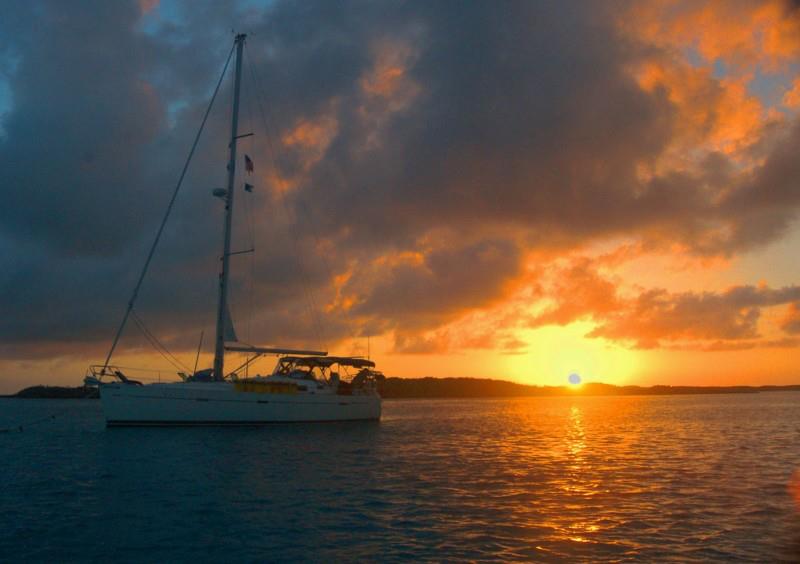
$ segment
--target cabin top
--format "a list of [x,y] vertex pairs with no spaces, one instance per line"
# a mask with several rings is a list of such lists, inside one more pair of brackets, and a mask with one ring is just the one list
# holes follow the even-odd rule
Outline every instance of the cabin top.
[[284,366],[302,367],[315,368],[313,367],[327,368],[335,364],[342,366],[350,366],[356,368],[374,368],[375,364],[373,361],[359,357],[344,357],[322,356],[285,356],[279,359],[279,363]]

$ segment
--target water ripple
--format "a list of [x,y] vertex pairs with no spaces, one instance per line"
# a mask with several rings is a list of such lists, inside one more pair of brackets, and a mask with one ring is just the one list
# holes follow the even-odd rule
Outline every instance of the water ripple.
[[380,424],[290,425],[251,429],[103,429],[97,401],[0,400],[0,427],[64,411],[57,419],[19,433],[0,434],[2,485],[0,492],[0,560],[218,561],[223,560],[316,561],[662,561],[798,561],[800,476],[794,486],[798,500],[793,501],[789,486],[800,465],[800,394],[778,393],[734,396],[387,401]]

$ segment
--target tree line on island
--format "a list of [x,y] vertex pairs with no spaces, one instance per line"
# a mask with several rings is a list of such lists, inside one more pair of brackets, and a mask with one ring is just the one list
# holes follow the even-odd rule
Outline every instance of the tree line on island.
[[[431,377],[417,378],[407,378],[389,377],[383,383],[381,394],[385,399],[402,398],[481,398],[571,396],[666,395],[728,393],[752,393],[776,391],[800,391],[800,385],[768,386],[678,386],[659,385],[647,387],[631,385],[621,386],[599,383],[586,383],[578,387],[568,386],[536,386],[485,378],[435,378]],[[98,397],[97,388],[50,386],[38,385],[26,388],[9,397],[24,398],[81,399],[93,399]]]

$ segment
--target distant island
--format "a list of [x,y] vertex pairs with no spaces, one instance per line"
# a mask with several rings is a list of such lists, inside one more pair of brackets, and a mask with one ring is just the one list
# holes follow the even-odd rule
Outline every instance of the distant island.
[[88,388],[83,386],[73,387],[52,386],[38,385],[23,389],[15,394],[6,397],[11,397],[25,399],[96,399],[100,397],[96,388]]
[[[514,397],[581,396],[675,395],[725,394],[794,391],[800,391],[800,385],[768,386],[678,386],[659,385],[647,387],[631,385],[621,386],[599,383],[587,383],[578,387],[564,386],[537,386],[520,384],[508,381],[482,378],[406,378],[390,377],[383,383],[382,396],[387,399],[400,398],[491,398]],[[38,385],[26,388],[8,397],[27,399],[96,399],[99,395],[94,388],[50,386]]]
[[383,398],[486,398],[509,397],[574,396],[670,395],[722,394],[791,391],[800,391],[800,385],[770,386],[678,386],[659,385],[646,387],[632,385],[621,386],[599,383],[586,383],[579,386],[537,386],[520,384],[508,381],[479,378],[434,378],[430,377],[413,379],[391,377],[386,380],[382,393]]

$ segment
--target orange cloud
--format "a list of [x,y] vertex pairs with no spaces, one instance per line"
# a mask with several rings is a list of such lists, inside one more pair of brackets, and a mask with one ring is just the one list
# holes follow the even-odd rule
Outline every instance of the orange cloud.
[[762,2],[747,0],[658,0],[651,2],[635,2],[631,11],[620,18],[620,25],[631,35],[664,48],[682,50],[693,47],[706,61],[724,60],[734,68],[745,72],[756,64],[772,71],[795,61],[800,53],[800,11],[786,0],[769,0]]
[[689,145],[696,151],[698,146],[713,151],[732,153],[759,139],[765,116],[763,106],[756,97],[748,95],[746,85],[747,77],[718,80],[713,77],[711,69],[694,67],[684,62],[676,61],[653,60],[644,64],[635,74],[640,84],[647,92],[664,91],[676,110],[675,128],[672,143],[684,152]]
[[397,91],[405,75],[405,69],[400,66],[393,66],[387,62],[379,62],[371,74],[362,79],[361,84],[363,91],[371,96],[389,97]]
[[[749,90],[757,76],[790,72],[792,63],[800,58],[800,10],[785,0],[752,1],[748,0],[656,0],[651,2],[637,2],[617,21],[620,29],[643,46],[642,54],[634,68],[634,76],[644,90],[655,95],[662,92],[675,109],[672,138],[667,149],[656,161],[654,172],[640,166],[640,176],[645,180],[664,170],[690,170],[708,152],[719,151],[731,158],[739,166],[749,167],[758,162],[750,148],[761,142],[770,127],[786,119],[776,108],[766,107],[761,99]],[[784,106],[794,107],[800,104],[800,87],[795,86],[784,94]]]
[[786,313],[781,323],[781,327],[786,333],[795,334],[800,334],[800,302],[796,302],[789,305]]
[[[620,345],[636,348],[707,352],[789,348],[797,346],[798,338],[780,336],[777,331],[792,334],[800,333],[800,287],[771,288],[764,281],[754,286],[735,286],[719,292],[675,292],[660,288],[627,287],[605,269],[619,265],[606,261],[612,253],[592,258],[555,259],[552,263],[519,273],[501,286],[496,286],[497,298],[480,303],[470,299],[466,290],[449,287],[446,291],[454,296],[465,295],[464,307],[450,308],[447,299],[440,298],[426,310],[429,315],[444,307],[443,311],[428,319],[429,325],[421,326],[411,319],[404,320],[394,331],[394,353],[411,354],[443,354],[469,350],[494,350],[505,355],[527,351],[529,344],[518,338],[528,332],[550,326],[588,325],[587,338],[602,338]],[[793,304],[783,320],[761,313],[785,304]],[[412,292],[405,295],[405,313],[414,315],[416,294]],[[440,293],[430,276],[425,276],[427,291]],[[396,299],[384,289],[381,301]],[[398,309],[389,316],[398,321],[402,315]],[[424,262],[416,264],[415,268],[428,269]],[[401,263],[393,260],[395,270]]]
[[498,333],[489,331],[470,333],[455,333],[448,330],[443,330],[424,335],[411,335],[399,334],[395,335],[395,343],[392,352],[399,354],[451,354],[455,352],[466,350],[492,350],[504,354],[523,354],[526,350],[528,343],[507,333]]
[[493,350],[503,354],[519,354],[524,352],[529,344],[515,336],[514,331],[515,324],[503,326],[502,319],[494,315],[498,312],[487,311],[481,312],[473,311],[463,317],[436,330],[417,333],[402,331],[395,331],[393,353],[406,354],[438,354],[457,353],[468,350]]
[[141,13],[146,14],[156,8],[159,4],[159,0],[138,0],[138,5]]
[[419,92],[419,86],[408,75],[407,70],[413,63],[416,57],[416,51],[409,42],[389,39],[385,39],[374,44],[371,50],[373,54],[373,65],[365,75],[359,81],[361,89],[368,98],[381,98],[391,101],[396,108],[404,106]]
[[409,42],[391,39],[384,39],[373,44],[372,49],[373,64],[359,81],[362,97],[358,110],[364,130],[363,149],[373,149],[379,146],[381,133],[388,123],[392,116],[408,108],[421,91],[420,85],[408,75],[408,69],[413,63],[417,55],[416,51]]
[[627,301],[624,307],[600,320],[599,326],[588,335],[594,337],[602,337],[620,341],[634,341],[639,348],[651,348],[660,346],[661,341],[688,341],[696,344],[715,339],[725,342],[756,339],[760,337],[758,323],[762,308],[784,304],[800,298],[800,287],[793,286],[777,289],[749,286],[737,286],[720,293],[707,292],[697,293],[693,292],[671,293],[662,289],[647,290],[632,300]]
[[621,307],[617,294],[617,284],[599,275],[589,259],[583,258],[576,261],[565,269],[560,270],[556,273],[554,282],[547,295],[556,305],[533,317],[528,324],[532,327],[555,324],[560,325],[565,325],[582,318],[590,316],[601,316],[617,310]]
[[335,118],[331,116],[323,116],[315,122],[307,119],[302,119],[289,131],[283,135],[282,140],[284,144],[289,147],[297,147],[312,150],[316,153],[324,151],[327,147],[334,136],[338,128],[338,124]]
[[719,340],[708,343],[682,343],[678,345],[671,345],[663,346],[666,350],[677,351],[719,352],[743,351],[757,349],[779,349],[794,348],[800,346],[800,339],[788,337],[779,339],[766,339],[727,341]]
[[800,77],[795,78],[790,89],[785,92],[783,99],[783,103],[784,105],[792,108],[796,108],[800,107]]
[[306,174],[318,163],[323,160],[329,148],[339,131],[339,124],[336,114],[336,102],[334,99],[319,115],[312,117],[301,117],[281,137],[281,144],[284,150],[282,156],[291,160],[294,165],[287,171],[275,170],[268,178],[268,185],[272,186],[280,193],[284,193],[294,188],[304,179]]

